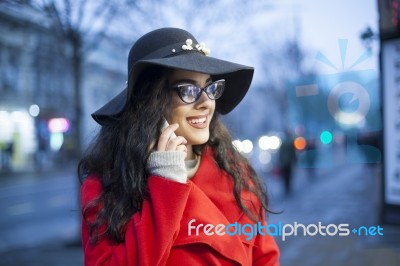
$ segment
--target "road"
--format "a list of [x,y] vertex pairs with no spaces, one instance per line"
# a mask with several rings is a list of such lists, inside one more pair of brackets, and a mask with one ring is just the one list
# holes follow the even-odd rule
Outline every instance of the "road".
[[78,234],[79,217],[77,189],[78,182],[74,174],[74,169],[57,172],[37,173],[24,174],[0,178],[0,217],[0,252],[22,247],[32,247],[55,240],[64,239],[66,240],[71,239]]

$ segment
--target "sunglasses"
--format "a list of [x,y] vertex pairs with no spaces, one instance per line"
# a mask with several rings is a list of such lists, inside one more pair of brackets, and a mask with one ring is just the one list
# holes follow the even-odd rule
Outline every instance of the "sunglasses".
[[205,92],[209,99],[213,100],[217,100],[221,97],[224,90],[225,85],[225,81],[226,80],[223,79],[216,81],[208,85],[203,88],[200,88],[192,84],[179,84],[173,88],[177,91],[178,95],[182,101],[188,104],[193,103],[199,99],[203,91]]

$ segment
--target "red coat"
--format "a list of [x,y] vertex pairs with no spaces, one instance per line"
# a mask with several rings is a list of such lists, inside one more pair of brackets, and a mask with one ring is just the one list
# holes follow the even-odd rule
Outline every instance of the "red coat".
[[[233,195],[233,183],[227,174],[219,169],[213,159],[211,151],[204,152],[198,171],[186,185],[156,176],[150,176],[148,181],[149,199],[144,201],[142,211],[133,215],[127,226],[124,243],[116,244],[105,239],[99,241],[94,246],[90,244],[87,226],[84,219],[94,220],[95,211],[85,213],[82,225],[82,237],[85,265],[138,265],[143,266],[172,265],[187,265],[191,266],[208,265],[260,265],[265,266],[279,265],[279,251],[273,238],[268,235],[263,236],[258,235],[247,241],[245,235],[237,236],[211,234],[203,232],[205,228],[200,226],[197,235],[196,230],[192,228],[189,236],[188,225],[193,218],[192,226],[210,224],[214,225],[221,224],[226,225],[236,223],[243,224],[247,223],[254,224],[238,207]],[[101,189],[100,180],[95,176],[91,176],[83,184],[81,188],[81,201],[82,207],[86,206],[89,202],[99,196]],[[242,197],[249,198],[259,206],[259,202],[254,197],[244,192]]]

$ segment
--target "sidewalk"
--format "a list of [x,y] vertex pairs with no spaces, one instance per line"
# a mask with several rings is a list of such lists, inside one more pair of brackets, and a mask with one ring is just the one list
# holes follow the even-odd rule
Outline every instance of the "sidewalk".
[[[345,223],[349,225],[350,230],[363,226],[376,226],[380,224],[378,220],[380,175],[378,168],[357,164],[345,164],[329,169],[316,169],[317,175],[315,179],[308,178],[306,169],[297,169],[294,196],[287,198],[283,198],[283,191],[276,193],[279,188],[276,180],[269,180],[275,191],[271,200],[273,210],[284,210],[282,214],[270,214],[269,223],[279,223],[288,224],[301,223],[305,225],[322,223],[324,225]],[[336,265],[347,266],[395,266],[400,265],[400,226],[379,225],[383,227],[384,236],[359,236],[351,233],[347,236],[303,236],[303,231],[299,229],[299,236],[288,236],[284,242],[279,236],[276,239],[281,251],[281,266],[288,266],[294,265],[299,266],[332,266]]]

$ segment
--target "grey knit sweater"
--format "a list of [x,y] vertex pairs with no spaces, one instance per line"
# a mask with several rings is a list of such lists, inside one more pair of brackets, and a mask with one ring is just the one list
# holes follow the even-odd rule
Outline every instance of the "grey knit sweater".
[[192,160],[185,161],[185,153],[182,151],[155,151],[150,154],[147,164],[147,171],[152,174],[176,181],[182,183],[186,183],[188,179],[192,177],[198,169],[200,162],[200,157]]

